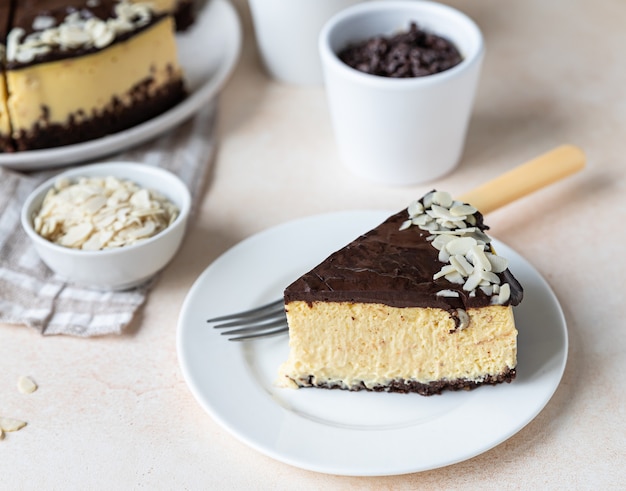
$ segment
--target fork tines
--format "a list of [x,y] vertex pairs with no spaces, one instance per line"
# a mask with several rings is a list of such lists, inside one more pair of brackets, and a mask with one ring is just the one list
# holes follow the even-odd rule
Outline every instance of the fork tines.
[[258,307],[244,311],[211,318],[206,321],[210,323],[219,323],[212,327],[219,329],[228,328],[233,328],[221,333],[222,335],[233,336],[228,340],[236,341],[240,341],[262,337],[266,337],[287,332],[288,328],[284,308],[283,300],[281,299]]

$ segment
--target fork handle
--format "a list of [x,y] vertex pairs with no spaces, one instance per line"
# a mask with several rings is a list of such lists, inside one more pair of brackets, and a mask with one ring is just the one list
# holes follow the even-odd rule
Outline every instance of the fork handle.
[[479,210],[483,215],[488,213],[583,169],[585,165],[585,154],[581,149],[573,145],[562,145],[525,163],[498,177],[462,195],[458,199],[470,204]]

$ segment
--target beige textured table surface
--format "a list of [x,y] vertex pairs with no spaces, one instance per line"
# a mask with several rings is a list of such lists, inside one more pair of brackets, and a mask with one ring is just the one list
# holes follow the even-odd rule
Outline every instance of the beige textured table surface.
[[[257,57],[246,3],[236,0],[245,31],[243,56],[220,101],[220,144],[201,207],[179,255],[161,277],[139,317],[124,335],[94,339],[47,336],[21,326],[0,326],[0,414],[26,419],[29,426],[0,440],[0,489],[9,489],[451,489],[624,489],[626,478],[626,391],[622,382],[626,367],[626,310],[623,293],[625,281],[626,164],[624,138],[626,127],[626,66],[624,59],[626,4],[620,0],[602,0],[597,2],[481,0],[453,3],[473,17],[484,31],[487,47],[483,74],[463,160],[457,172],[432,184],[403,188],[382,187],[360,181],[346,172],[337,157],[323,89],[285,87],[266,78]],[[561,302],[567,320],[570,348],[564,380],[544,410],[516,435],[490,451],[459,464],[418,474],[373,478],[340,477],[305,471],[273,460],[239,442],[208,416],[194,399],[182,377],[176,354],[176,323],[183,300],[197,276],[224,251],[251,234],[298,217],[344,209],[399,209],[434,186],[458,193],[566,141],[583,147],[589,159],[586,171],[489,215],[492,234],[524,255],[548,280]],[[19,394],[15,388],[17,377],[31,374],[41,387],[31,395]]]

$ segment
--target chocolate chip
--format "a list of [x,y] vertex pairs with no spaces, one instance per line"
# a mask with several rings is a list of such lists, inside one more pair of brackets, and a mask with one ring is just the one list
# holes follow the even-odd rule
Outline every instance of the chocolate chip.
[[415,22],[411,22],[408,31],[402,32],[388,38],[381,36],[377,36],[355,44],[349,45],[338,54],[339,58],[348,65],[362,72],[385,77],[398,78],[411,78],[429,75],[447,70],[462,62],[462,57],[454,44],[450,41],[440,36],[421,30]]

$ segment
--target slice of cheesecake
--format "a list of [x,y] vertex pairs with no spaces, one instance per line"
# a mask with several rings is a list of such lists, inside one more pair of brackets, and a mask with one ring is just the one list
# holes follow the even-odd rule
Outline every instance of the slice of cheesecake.
[[16,151],[46,148],[86,141],[129,128],[158,115],[181,101],[185,95],[182,71],[178,64],[172,16],[155,12],[149,2],[131,2],[127,0],[20,0],[14,4],[13,19],[6,43],[6,71],[7,104]]
[[396,392],[416,392],[423,395],[437,394],[444,390],[471,389],[480,385],[510,382],[516,375],[517,334],[512,307],[521,301],[523,293],[521,286],[508,269],[507,260],[494,254],[481,214],[471,206],[453,200],[448,193],[433,191],[335,253],[286,288],[284,295],[290,335],[288,360],[279,369],[279,385],[295,387],[315,387]]

